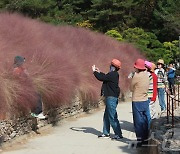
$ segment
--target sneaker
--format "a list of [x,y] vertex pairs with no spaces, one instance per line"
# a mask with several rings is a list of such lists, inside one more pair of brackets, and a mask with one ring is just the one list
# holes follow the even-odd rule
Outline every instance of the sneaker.
[[131,143],[130,148],[133,148],[134,149],[142,147],[142,143],[140,142],[133,142],[135,143]]
[[38,114],[32,113],[31,112],[31,116],[37,118],[42,119],[46,119],[46,116],[43,115],[43,113]]
[[172,94],[169,96],[172,98],[176,97]]
[[121,136],[115,135],[116,136],[112,137],[112,140],[119,140],[123,138],[122,134]]
[[31,116],[37,118],[38,115],[34,113],[31,113]]
[[108,134],[101,134],[103,135],[99,135],[98,138],[110,138],[110,135]]
[[45,119],[46,117],[47,116],[43,115],[43,113],[41,113],[37,115],[37,118],[41,119]]
[[142,146],[148,146],[148,141],[147,140],[142,142]]
[[164,109],[160,112],[162,113],[166,112],[166,109]]

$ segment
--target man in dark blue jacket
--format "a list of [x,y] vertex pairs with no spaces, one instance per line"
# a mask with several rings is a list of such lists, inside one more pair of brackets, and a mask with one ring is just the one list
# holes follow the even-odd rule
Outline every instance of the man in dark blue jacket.
[[175,78],[175,68],[173,68],[173,64],[171,62],[169,65],[167,74],[168,78],[169,88],[172,96],[175,92],[174,84],[175,80],[174,82]]
[[98,80],[103,82],[101,90],[101,95],[105,97],[105,106],[106,104],[103,120],[104,124],[103,125],[103,134],[97,137],[102,138],[109,138],[110,136],[110,126],[113,128],[115,135],[112,139],[116,139],[117,140],[123,138],[121,129],[117,114],[116,108],[118,103],[118,98],[120,93],[119,82],[119,76],[118,71],[121,67],[121,63],[119,60],[115,59],[113,59],[110,66],[110,72],[106,74],[105,74],[99,71],[99,69],[94,65],[93,64],[92,69],[94,73],[94,75]]

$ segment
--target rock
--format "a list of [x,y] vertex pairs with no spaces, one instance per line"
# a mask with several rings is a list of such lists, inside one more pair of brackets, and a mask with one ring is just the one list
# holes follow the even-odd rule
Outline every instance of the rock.
[[10,136],[11,139],[15,137],[17,135],[16,130],[15,132],[14,130]]
[[[54,125],[60,120],[77,114],[83,112],[84,108],[82,104],[82,101],[78,96],[74,98],[71,105],[69,106],[62,106],[58,108],[51,108],[50,110],[46,110],[47,116],[48,114],[48,119],[37,123],[37,119],[30,116],[30,114],[26,115],[28,116],[18,117],[20,118],[14,117],[14,119],[12,120],[4,120],[0,121],[0,140],[2,140],[2,142],[5,142],[14,138],[30,132],[33,130],[37,130],[38,129],[37,126],[38,124],[38,127],[42,127],[50,123]],[[92,110],[94,106],[95,107],[93,103],[87,102],[87,107],[88,111],[90,107]],[[102,100],[101,105],[103,102]]]

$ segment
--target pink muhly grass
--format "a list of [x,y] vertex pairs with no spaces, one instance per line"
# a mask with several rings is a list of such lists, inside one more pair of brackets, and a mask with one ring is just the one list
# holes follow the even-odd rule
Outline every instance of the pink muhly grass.
[[[4,84],[0,90],[0,96],[4,93],[11,95],[10,99],[3,97],[2,99],[6,100],[3,106],[9,106],[8,104],[18,103],[23,104],[23,101],[27,102],[27,101],[30,96],[36,98],[36,93],[40,93],[42,95],[45,106],[62,106],[70,103],[77,90],[81,93],[84,101],[88,100],[93,102],[98,100],[102,83],[95,79],[91,67],[94,63],[102,72],[107,73],[109,70],[109,66],[112,59],[115,58],[119,59],[122,63],[122,69],[119,71],[120,75],[120,87],[124,93],[128,91],[129,81],[127,78],[128,74],[133,70],[133,65],[137,58],[143,58],[139,51],[129,44],[125,43],[121,43],[107,36],[86,29],[69,26],[56,26],[50,25],[26,18],[20,15],[15,14],[1,13],[0,18],[0,64],[8,63],[9,68],[13,66],[13,62],[14,56],[19,55],[26,57],[25,67],[29,73],[29,77],[32,85],[28,92],[28,85],[12,78],[7,76],[11,76],[10,70],[5,77],[3,75]],[[19,92],[18,97],[14,97],[14,90]],[[8,86],[13,88],[6,88],[6,78],[8,78]],[[2,65],[0,65],[1,70]],[[19,102],[16,98],[18,98]]]
[[26,79],[15,78],[10,71],[11,70],[3,70],[1,69],[0,79],[1,81],[0,86],[1,90],[0,91],[1,101],[0,110],[2,113],[1,117],[11,118],[19,115],[26,114],[35,106],[35,101],[36,103],[37,99],[35,96],[35,92],[32,83]]
[[48,51],[43,54],[44,57],[40,56],[42,55],[36,54],[33,58],[30,64],[28,64],[29,71],[31,75],[33,82],[36,87],[37,91],[43,96],[43,100],[46,105],[48,106],[50,105],[55,106],[62,105],[70,101],[74,93],[75,89],[75,88],[78,84],[77,72],[75,71],[74,66],[70,63],[66,57],[55,55],[51,53],[51,50]]

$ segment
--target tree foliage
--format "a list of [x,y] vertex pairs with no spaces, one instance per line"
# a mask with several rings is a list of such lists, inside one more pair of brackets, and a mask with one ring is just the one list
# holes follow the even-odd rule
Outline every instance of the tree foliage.
[[6,9],[12,12],[17,11],[29,16],[34,17],[32,18],[37,18],[41,16],[42,15],[48,15],[49,11],[53,10],[56,6],[57,3],[56,0],[1,0],[0,4],[0,8],[5,9]]
[[115,30],[110,30],[106,32],[106,34],[118,40],[119,41],[126,41],[132,43],[138,48],[140,49],[143,54],[145,54],[148,59],[148,60],[156,62],[157,60],[161,58],[165,60],[165,63],[170,63],[168,62],[175,61],[175,62],[179,61],[180,53],[180,51],[178,45],[178,40],[177,40],[170,42],[166,42],[162,43],[157,39],[156,35],[150,32],[145,32],[143,29],[139,28],[130,28],[128,29],[123,31],[121,35],[120,32],[119,32]]
[[125,0],[127,1],[119,0],[105,0],[107,1],[101,0],[92,0],[92,2],[91,9],[86,12],[87,18],[93,23],[94,23],[96,29],[101,30],[99,31],[105,32],[110,29],[114,28],[118,27],[117,28],[122,30],[130,26],[133,26],[136,20],[135,19],[132,15],[133,11],[133,9],[136,3],[132,0]]
[[114,38],[119,41],[122,41],[123,40],[122,36],[118,31],[114,30],[110,30],[105,33],[105,34]]
[[[177,33],[178,34],[180,34],[180,10],[179,12],[180,5],[180,1],[178,0],[165,0],[163,1],[159,1],[158,4],[157,8],[154,11],[154,21],[155,23],[159,23],[159,26],[153,27],[155,33],[160,36],[160,37],[163,41],[168,40],[172,40],[172,38],[177,39],[178,39]],[[158,33],[158,31],[160,32],[162,33]]]
[[29,16],[33,18],[39,18],[44,21],[56,24],[68,24],[75,25],[78,23],[88,20],[93,26],[92,28],[97,31],[105,32],[111,29],[116,29],[120,31],[130,28],[139,27],[148,31],[155,33],[160,41],[172,41],[178,38],[180,31],[180,13],[179,15],[180,1],[178,0],[125,0],[127,1],[121,0],[64,0],[0,0],[0,6],[1,10],[8,10],[12,12],[17,11]]

